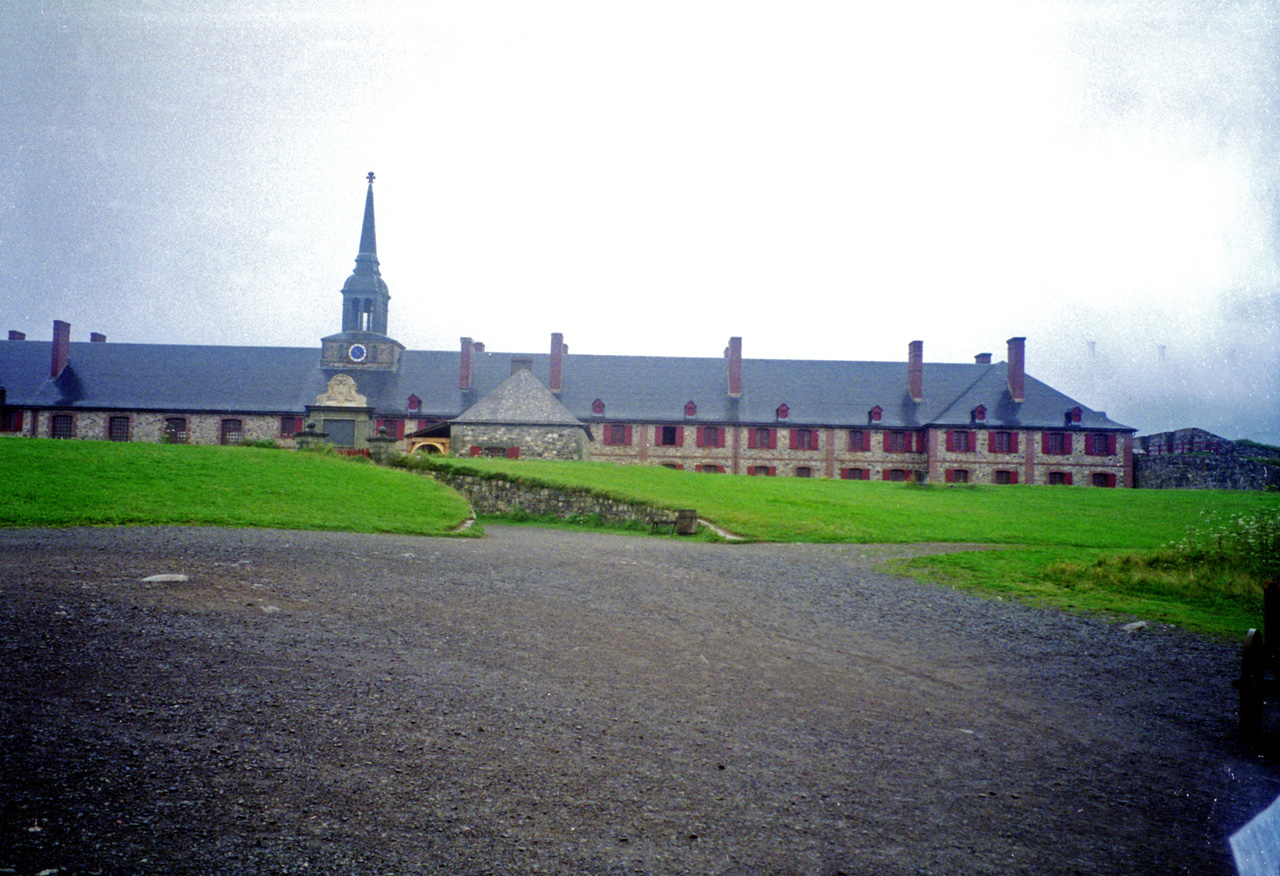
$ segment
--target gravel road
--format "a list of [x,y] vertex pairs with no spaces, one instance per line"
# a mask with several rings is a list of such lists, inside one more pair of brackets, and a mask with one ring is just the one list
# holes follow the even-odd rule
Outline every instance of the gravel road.
[[[0,531],[0,874],[525,874],[1225,874],[1233,872],[1225,837],[1280,794],[1278,761],[1245,750],[1237,738],[1233,689],[1239,648],[1155,625],[1140,629],[965,595],[878,572],[883,560],[952,546],[735,545],[491,526],[482,540],[183,528]],[[163,572],[188,576],[184,582],[142,582]]]

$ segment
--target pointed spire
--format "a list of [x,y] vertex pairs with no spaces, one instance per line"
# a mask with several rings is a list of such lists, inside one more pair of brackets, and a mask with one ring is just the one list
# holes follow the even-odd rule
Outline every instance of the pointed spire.
[[367,176],[368,186],[360,243],[353,271],[343,286],[343,331],[362,331],[385,334],[387,330],[387,311],[389,296],[387,286],[381,277],[376,249],[376,238],[372,187],[375,176],[371,171]]
[[375,179],[375,175],[372,171],[367,174],[368,186],[359,250],[359,254],[368,254],[374,256],[374,263],[377,264],[376,257],[376,239],[374,213],[374,206],[372,186]]

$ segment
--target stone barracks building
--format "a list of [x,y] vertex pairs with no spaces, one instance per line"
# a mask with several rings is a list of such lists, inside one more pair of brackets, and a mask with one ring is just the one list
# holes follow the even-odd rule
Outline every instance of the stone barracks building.
[[921,341],[910,341],[905,362],[766,360],[744,358],[742,338],[732,337],[719,357],[570,355],[562,334],[552,334],[547,353],[493,353],[468,337],[453,351],[410,351],[387,334],[389,293],[377,260],[371,174],[355,268],[341,290],[341,332],[322,338],[318,347],[287,348],[107,343],[99,333],[73,344],[68,323],[54,321],[52,341],[34,341],[13,330],[0,346],[0,436],[214,444],[270,439],[291,447],[300,440],[323,440],[360,452],[385,429],[401,450],[469,455],[587,459],[732,474],[958,483],[1133,486],[1133,432],[1025,373],[1025,339],[1011,338],[1003,363],[982,352],[970,363],[926,363]]

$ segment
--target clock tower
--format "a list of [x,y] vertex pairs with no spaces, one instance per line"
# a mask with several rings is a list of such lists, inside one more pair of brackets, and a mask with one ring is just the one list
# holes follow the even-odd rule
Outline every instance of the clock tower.
[[374,174],[370,171],[360,243],[354,269],[342,288],[342,332],[322,339],[321,367],[327,371],[346,371],[355,376],[362,372],[394,371],[398,368],[399,354],[405,347],[387,335],[389,290],[381,276],[376,251],[373,190]]

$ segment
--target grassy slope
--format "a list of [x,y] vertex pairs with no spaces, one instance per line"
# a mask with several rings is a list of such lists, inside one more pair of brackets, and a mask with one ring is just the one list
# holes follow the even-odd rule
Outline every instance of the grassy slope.
[[648,466],[618,466],[610,464],[476,459],[456,463],[459,467],[495,471],[647,501],[669,508],[695,508],[700,515],[744,537],[767,541],[836,542],[970,542],[1100,548],[1152,549],[1179,538],[1206,513],[1235,514],[1280,506],[1280,494],[1235,491],[1153,491],[1021,486],[925,487],[892,483],[812,479],[738,477],[683,472]]
[[126,524],[155,525],[214,525],[442,535],[467,517],[465,500],[430,480],[401,470],[353,463],[345,458],[253,448],[170,446],[153,444],[9,439],[0,442],[0,526],[91,525]]

